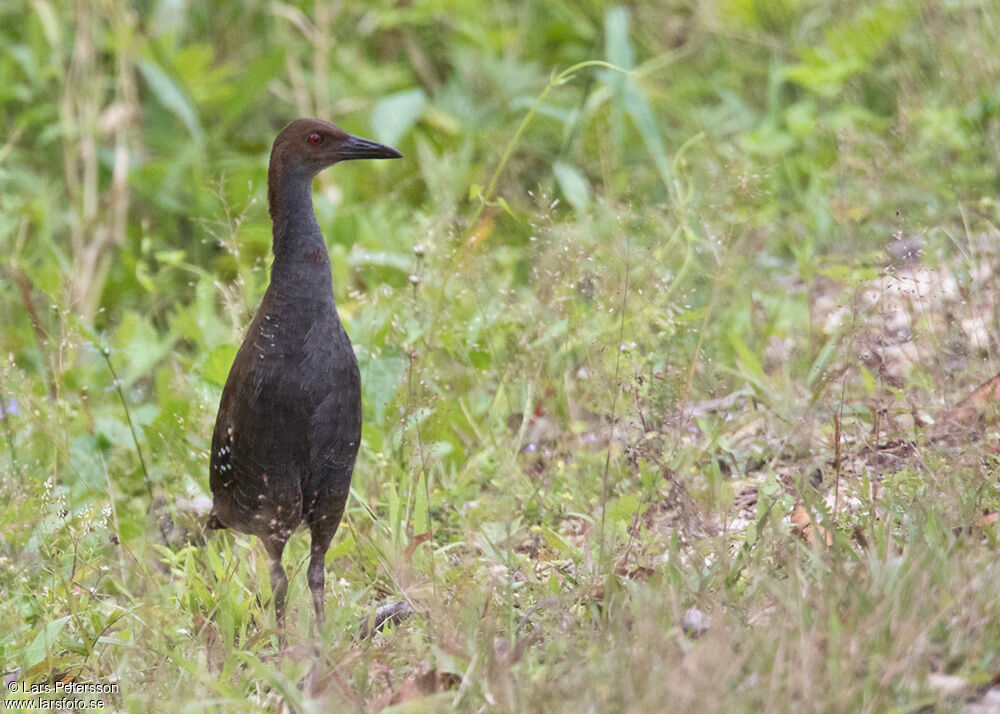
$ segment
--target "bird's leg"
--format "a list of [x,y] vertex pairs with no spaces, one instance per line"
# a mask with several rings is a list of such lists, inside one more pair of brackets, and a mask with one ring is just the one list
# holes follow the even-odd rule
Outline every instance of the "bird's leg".
[[307,571],[307,578],[312,597],[316,615],[317,630],[321,628],[325,620],[324,602],[325,588],[325,556],[334,533],[324,533],[314,528],[312,532],[311,555],[310,561]]
[[278,536],[274,535],[262,539],[271,561],[269,574],[271,583],[276,617],[276,625],[278,633],[279,646],[283,648],[285,644],[285,601],[288,584],[287,577],[281,563],[282,554],[286,543],[286,539],[282,539]]

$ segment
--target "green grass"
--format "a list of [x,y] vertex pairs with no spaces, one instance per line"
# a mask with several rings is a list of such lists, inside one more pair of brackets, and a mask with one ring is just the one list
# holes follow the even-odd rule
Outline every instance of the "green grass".
[[[988,413],[973,434],[954,435],[946,409],[1000,369],[997,187],[1000,168],[1000,13],[988,2],[763,0],[598,2],[230,3],[217,6],[36,1],[7,3],[0,17],[0,357],[0,667],[23,687],[61,679],[118,685],[118,693],[89,695],[120,711],[553,711],[881,712],[957,711],[980,698],[1000,672],[998,432]],[[210,434],[223,381],[268,277],[270,232],[265,203],[266,158],[276,130],[298,115],[320,116],[401,149],[404,161],[337,166],[316,180],[315,206],[329,246],[339,309],[358,352],[364,388],[364,434],[347,514],[327,558],[327,624],[317,634],[305,580],[306,534],[288,545],[290,649],[278,652],[265,554],[253,538],[202,531]],[[376,605],[406,599],[417,615],[365,641],[357,634]],[[690,607],[712,617],[702,637],[687,636],[680,623]],[[923,242],[919,262],[890,257],[904,239]],[[790,516],[799,504],[811,520],[808,537]]]

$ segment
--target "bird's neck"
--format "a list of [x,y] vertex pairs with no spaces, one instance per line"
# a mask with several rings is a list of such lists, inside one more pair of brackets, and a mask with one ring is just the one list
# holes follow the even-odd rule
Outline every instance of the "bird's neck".
[[275,178],[269,185],[269,208],[273,225],[273,244],[274,262],[272,266],[272,283],[281,282],[289,288],[294,287],[313,292],[321,290],[332,293],[332,281],[329,260],[325,242],[313,210],[311,177],[293,175]]
[[312,177],[293,175],[270,176],[268,196],[270,213],[273,225],[273,250],[276,257],[303,249],[319,247],[326,248],[313,208],[312,193]]

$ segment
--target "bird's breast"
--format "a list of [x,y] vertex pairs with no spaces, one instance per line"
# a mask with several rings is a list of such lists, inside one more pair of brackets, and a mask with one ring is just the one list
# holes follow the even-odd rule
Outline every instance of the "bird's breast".
[[292,311],[265,299],[245,341],[244,349],[257,368],[256,390],[267,389],[267,384],[282,383],[286,394],[316,398],[333,389],[345,391],[349,395],[357,391],[360,399],[360,389],[356,387],[358,367],[353,348],[336,312],[332,299],[328,301],[313,301],[309,304],[299,303]]

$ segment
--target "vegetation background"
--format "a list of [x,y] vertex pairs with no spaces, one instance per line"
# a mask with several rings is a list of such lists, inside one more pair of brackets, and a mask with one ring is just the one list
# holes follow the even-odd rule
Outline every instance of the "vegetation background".
[[[1000,8],[988,0],[640,0],[620,5],[591,0],[456,0],[185,3],[181,0],[8,0],[0,6],[0,501],[0,660],[7,683],[94,682],[119,684],[119,693],[81,695],[121,711],[538,711],[869,712],[1000,711],[1000,600],[998,438],[988,417],[957,438],[948,407],[1000,369],[998,266],[1000,163]],[[316,180],[315,205],[329,245],[339,308],[358,351],[364,386],[364,437],[348,513],[328,557],[328,624],[317,635],[305,583],[306,537],[288,548],[291,651],[277,653],[265,557],[252,538],[203,532],[209,440],[222,383],[268,277],[270,237],[264,185],[269,144],[284,123],[299,115],[322,117],[402,150],[404,161],[340,165]],[[416,615],[367,639],[359,622],[379,604],[407,600]]]

